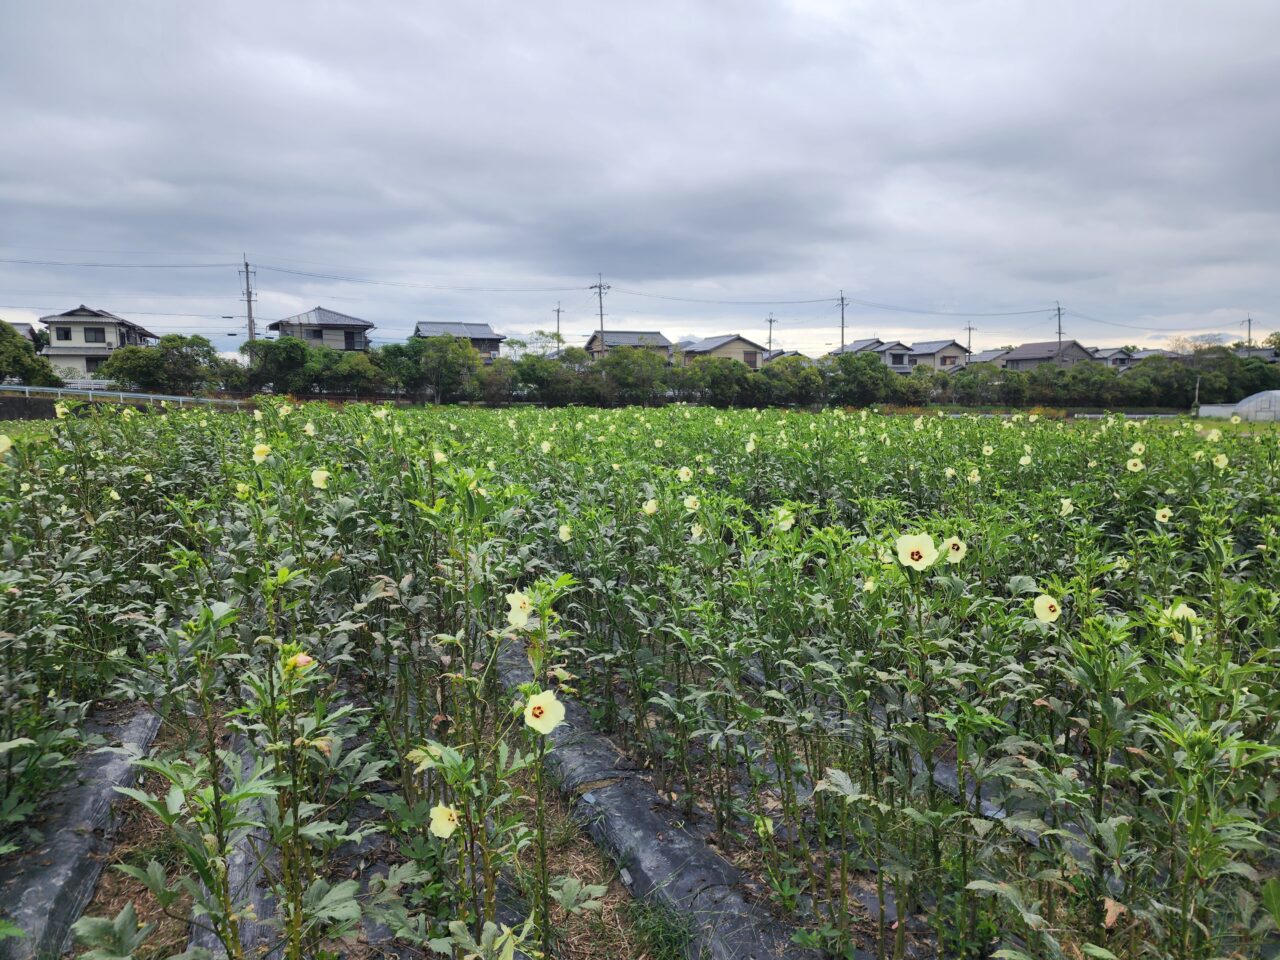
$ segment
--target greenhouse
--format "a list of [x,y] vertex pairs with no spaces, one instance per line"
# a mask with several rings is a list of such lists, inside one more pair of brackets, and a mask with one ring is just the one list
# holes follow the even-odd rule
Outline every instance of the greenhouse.
[[1247,421],[1262,421],[1273,422],[1280,418],[1280,390],[1269,390],[1257,393],[1245,398],[1235,405],[1233,414]]

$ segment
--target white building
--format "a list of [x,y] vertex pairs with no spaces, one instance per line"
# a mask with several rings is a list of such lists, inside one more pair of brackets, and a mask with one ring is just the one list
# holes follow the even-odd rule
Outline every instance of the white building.
[[139,325],[103,310],[92,309],[82,304],[77,308],[60,314],[41,317],[48,331],[48,344],[44,352],[54,369],[70,368],[76,372],[92,376],[116,349],[126,346],[150,346],[159,338]]

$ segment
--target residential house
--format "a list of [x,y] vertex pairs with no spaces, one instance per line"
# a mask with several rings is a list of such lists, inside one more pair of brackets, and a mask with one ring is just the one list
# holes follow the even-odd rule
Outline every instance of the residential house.
[[683,341],[677,347],[683,354],[685,366],[694,359],[700,357],[726,358],[741,361],[753,370],[759,369],[765,360],[766,347],[739,335],[721,335],[694,341]]
[[1060,366],[1071,366],[1081,362],[1091,362],[1096,359],[1089,350],[1074,340],[1063,340],[1060,345],[1057,340],[1023,344],[1007,352],[1001,359],[1001,364],[1005,369],[1025,371],[1046,364],[1056,364]]
[[911,347],[900,341],[892,341],[869,348],[868,352],[876,353],[880,356],[885,365],[895,372],[906,374],[911,373]]
[[7,321],[8,325],[13,328],[18,335],[33,345],[38,345],[38,339],[36,331],[32,324],[25,322]]
[[925,366],[936,370],[953,371],[964,365],[969,354],[968,348],[954,340],[938,340],[912,344],[908,361],[909,367]]
[[1001,365],[1003,358],[1008,352],[1005,348],[995,348],[982,351],[972,354],[968,357],[966,366],[979,363],[990,363]]
[[1134,362],[1134,353],[1124,348],[1089,348],[1095,359],[1107,366],[1120,371],[1128,368]]
[[786,358],[801,358],[807,360],[811,359],[804,354],[795,350],[787,350],[779,348],[771,351],[767,351],[764,357],[765,363],[770,363],[776,360]]
[[1234,351],[1236,355],[1242,359],[1260,359],[1267,363],[1276,363],[1280,362],[1280,351],[1269,347],[1255,347],[1253,348],[1239,348]]
[[77,308],[61,314],[45,316],[40,319],[47,326],[49,341],[44,353],[55,369],[70,368],[77,373],[94,374],[115,350],[125,346],[150,346],[157,340],[157,336],[137,324],[106,311],[92,309],[82,304]]
[[488,323],[422,321],[416,324],[414,336],[425,338],[444,336],[452,336],[468,339],[487,365],[500,356],[501,343],[508,338],[495,332]]
[[593,360],[600,360],[609,350],[621,347],[637,347],[651,350],[658,354],[665,360],[670,360],[672,343],[658,331],[606,331],[602,333],[596,330],[590,336],[584,348]]
[[267,330],[278,331],[280,336],[288,336],[304,340],[310,346],[323,346],[342,351],[363,351],[369,348],[368,331],[374,329],[375,324],[364,320],[318,306],[301,314],[272,322],[267,325]]

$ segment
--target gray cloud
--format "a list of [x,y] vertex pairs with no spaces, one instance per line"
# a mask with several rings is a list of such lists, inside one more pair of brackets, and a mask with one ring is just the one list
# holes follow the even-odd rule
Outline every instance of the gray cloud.
[[[868,2],[428,5],[404,2],[177,5],[156,1],[108,5],[10,5],[0,12],[0,130],[0,257],[133,262],[233,261],[243,249],[260,268],[260,313],[270,318],[322,303],[372,319],[384,338],[403,337],[419,317],[489,320],[514,333],[549,325],[556,298],[566,305],[566,330],[584,335],[596,322],[588,286],[599,271],[616,286],[606,305],[612,325],[661,327],[674,335],[738,330],[762,338],[768,311],[781,318],[774,338],[816,354],[840,336],[834,304],[722,305],[639,298],[623,289],[727,301],[851,296],[938,311],[997,312],[1062,303],[1081,313],[1148,331],[1072,319],[1069,334],[1091,343],[1158,342],[1166,328],[1231,332],[1250,310],[1257,330],[1280,328],[1280,94],[1280,6],[1260,0],[1223,5],[1147,0],[1119,6],[1098,0],[1055,7],[980,0],[894,6]],[[240,282],[232,266],[218,270],[63,268],[0,264],[0,317],[90,302],[168,330],[230,332]],[[852,307],[846,336],[962,337],[967,320]],[[1051,335],[1048,312],[1032,318],[975,318],[975,345]],[[440,286],[571,288],[561,291],[494,293],[349,283],[275,272],[265,266]]]

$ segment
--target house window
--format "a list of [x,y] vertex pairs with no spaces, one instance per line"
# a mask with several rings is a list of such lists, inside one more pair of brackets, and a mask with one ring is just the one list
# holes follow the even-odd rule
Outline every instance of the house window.
[[70,341],[72,338],[72,332],[70,327],[59,326],[55,328],[55,336],[57,341]]
[[943,355],[940,359],[940,366],[945,367],[952,366],[956,364],[958,357],[951,355]]
[[86,343],[106,343],[105,328],[101,327],[84,327],[84,338]]
[[358,342],[358,333],[354,331],[344,331],[344,349],[350,351],[359,350],[360,346]]
[[311,328],[306,331],[307,339],[314,340],[323,340],[323,330],[318,328]]
[[105,358],[99,357],[85,357],[86,371],[88,373],[96,373],[105,361]]
[[744,351],[743,358],[745,364],[752,369],[757,369],[758,365],[758,352],[754,351]]
[[902,353],[890,353],[890,364],[894,366],[900,366],[906,364],[906,354]]

